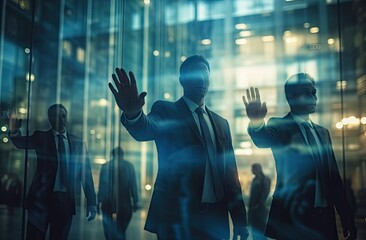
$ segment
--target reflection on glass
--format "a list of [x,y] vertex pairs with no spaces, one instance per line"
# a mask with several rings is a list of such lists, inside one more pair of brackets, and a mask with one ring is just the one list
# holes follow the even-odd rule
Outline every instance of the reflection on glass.
[[[252,179],[250,167],[254,163],[261,163],[264,173],[272,179],[271,195],[277,178],[271,151],[242,143],[251,141],[246,131],[249,122],[242,105],[241,97],[249,86],[259,87],[268,104],[268,116],[281,116],[289,110],[282,92],[285,79],[296,72],[307,72],[315,78],[319,94],[317,113],[310,116],[317,122],[329,129],[342,178],[350,178],[358,206],[356,216],[360,219],[365,217],[366,195],[366,140],[365,57],[363,53],[365,48],[364,33],[365,20],[362,16],[366,9],[364,1],[318,1],[228,0],[210,1],[206,0],[156,1],[99,1],[15,1],[0,1],[0,126],[7,128],[7,112],[13,107],[24,120],[22,132],[31,134],[37,129],[48,129],[48,121],[43,110],[56,101],[62,103],[69,109],[70,132],[83,138],[88,145],[94,182],[97,188],[101,166],[109,156],[113,146],[122,145],[126,156],[135,166],[140,193],[146,208],[152,193],[144,187],[154,183],[157,169],[157,158],[155,146],[149,142],[142,144],[135,142],[120,125],[119,113],[105,84],[117,66],[122,66],[137,73],[136,79],[143,79],[138,88],[149,93],[146,99],[146,111],[157,99],[177,100],[182,93],[176,78],[180,64],[190,55],[201,54],[208,58],[212,66],[210,93],[207,100],[208,106],[229,120],[244,198],[248,198]],[[35,153],[30,150],[27,157],[24,152],[15,150],[8,139],[7,130],[1,130],[0,147],[0,177],[13,172],[28,190],[35,168]],[[0,216],[6,220],[0,222],[0,238],[9,239],[9,232],[20,232],[22,215],[21,208],[15,208],[14,215],[8,215],[7,211],[0,211]],[[101,219],[97,219],[92,227],[81,221],[75,221],[71,234],[80,238],[92,235],[102,237]],[[148,239],[152,236],[141,230],[144,225],[132,221],[127,231],[127,238]],[[31,28],[32,4],[35,4],[35,27]],[[0,198],[1,210],[6,202],[1,191]],[[14,222],[14,229],[7,229],[6,221]],[[143,210],[139,213],[143,223],[147,212]],[[79,210],[85,212],[81,196]],[[24,165],[25,157],[29,158],[29,166]],[[24,176],[25,167],[29,174]]]

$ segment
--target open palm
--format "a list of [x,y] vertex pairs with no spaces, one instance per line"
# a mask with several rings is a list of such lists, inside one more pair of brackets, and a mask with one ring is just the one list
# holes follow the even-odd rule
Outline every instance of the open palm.
[[117,104],[120,109],[125,113],[128,118],[133,118],[137,116],[140,112],[142,108],[145,103],[145,97],[147,93],[145,92],[138,94],[138,91],[134,74],[131,72],[129,72],[130,79],[127,75],[126,71],[122,68],[116,68],[116,73],[111,75],[115,84],[116,88],[114,87],[112,83],[108,84],[110,89],[114,96]]
[[8,112],[9,125],[9,129],[11,132],[15,132],[19,130],[21,127],[22,123],[22,119],[19,119],[15,110],[12,110]]
[[267,109],[266,104],[264,101],[262,104],[258,88],[255,88],[255,90],[252,86],[251,88],[246,90],[246,93],[247,97],[243,96],[242,98],[246,109],[247,116],[248,116],[250,120],[261,120],[265,117],[267,113]]

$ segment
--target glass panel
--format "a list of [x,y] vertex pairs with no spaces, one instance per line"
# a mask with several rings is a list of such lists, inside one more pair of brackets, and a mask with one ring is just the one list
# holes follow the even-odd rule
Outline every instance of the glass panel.
[[[227,119],[229,123],[242,191],[247,210],[253,181],[252,164],[260,163],[264,172],[271,180],[270,193],[265,205],[269,208],[277,180],[276,163],[270,148],[257,148],[248,133],[249,120],[241,98],[249,87],[259,87],[262,100],[267,103],[268,112],[265,120],[286,115],[290,110],[284,92],[284,85],[288,76],[304,71],[314,77],[318,93],[318,107],[310,119],[329,130],[341,178],[347,180],[345,186],[354,212],[360,240],[366,235],[366,148],[366,113],[365,32],[365,1],[271,0],[181,0],[170,1],[160,0],[88,1],[65,0],[59,1],[1,0],[0,35],[0,106],[1,110],[0,167],[1,190],[0,195],[0,239],[21,238],[28,216],[21,206],[42,165],[39,158],[42,153],[34,151],[30,144],[22,150],[16,148],[9,137],[9,114],[14,113],[22,120],[21,133],[28,137],[28,145],[37,130],[46,131],[50,129],[48,108],[56,102],[66,106],[68,119],[67,132],[85,143],[88,149],[80,154],[82,160],[80,176],[91,172],[96,195],[108,187],[101,186],[101,167],[113,158],[111,151],[118,146],[123,148],[125,157],[134,167],[140,209],[135,212],[127,229],[127,239],[156,239],[155,235],[143,230],[158,171],[158,155],[154,141],[137,142],[120,123],[121,113],[107,85],[118,66],[134,73],[139,91],[148,92],[143,110],[147,114],[157,100],[176,102],[184,93],[179,80],[179,67],[186,58],[195,54],[203,55],[210,63],[210,91],[205,101],[208,108]],[[85,220],[88,203],[79,181],[75,191],[76,212],[70,230],[70,239],[102,239],[104,235],[101,214],[92,223]],[[51,157],[56,164],[57,154]],[[87,164],[86,155],[90,162],[90,170]],[[340,238],[342,230],[337,224]],[[111,178],[106,186],[113,185]],[[117,197],[119,203],[123,197]]]

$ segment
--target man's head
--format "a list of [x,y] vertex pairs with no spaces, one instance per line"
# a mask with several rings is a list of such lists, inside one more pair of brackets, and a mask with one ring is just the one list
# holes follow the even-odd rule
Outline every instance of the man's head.
[[202,56],[198,55],[194,55],[189,57],[184,61],[180,67],[180,76],[179,80],[184,90],[184,95],[193,101],[197,103],[202,102],[204,98],[207,94],[210,82],[209,79],[210,70],[210,66],[207,60]]
[[258,174],[262,174],[262,168],[260,164],[259,163],[255,163],[253,164],[252,165],[252,173],[257,176]]
[[49,122],[53,130],[60,132],[64,132],[66,130],[67,120],[67,109],[61,104],[54,104],[50,106],[48,110],[48,116]]
[[123,149],[120,147],[115,147],[111,152],[111,154],[112,158],[117,160],[122,159],[123,159],[124,153]]
[[285,85],[285,90],[286,98],[289,104],[292,113],[300,115],[307,115],[315,112],[317,103],[317,97],[316,95],[317,91],[315,87],[315,79],[308,74],[304,73],[293,74],[286,82]]

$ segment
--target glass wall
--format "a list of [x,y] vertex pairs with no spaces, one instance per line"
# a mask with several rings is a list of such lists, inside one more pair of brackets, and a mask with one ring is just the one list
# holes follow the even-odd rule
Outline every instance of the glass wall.
[[[361,0],[143,0],[63,0],[59,1],[21,0],[1,0],[0,37],[0,105],[1,111],[0,168],[1,185],[0,206],[0,238],[21,239],[22,222],[26,216],[20,207],[20,200],[24,199],[24,191],[28,191],[36,166],[36,152],[15,149],[8,136],[8,113],[13,110],[23,120],[22,133],[31,135],[36,130],[49,130],[47,108],[54,103],[62,103],[68,110],[68,131],[86,141],[91,164],[95,190],[99,189],[99,174],[102,164],[111,159],[110,152],[114,147],[121,146],[125,152],[125,156],[135,167],[142,210],[135,213],[127,235],[144,239],[155,238],[142,230],[157,170],[157,157],[154,142],[136,142],[120,124],[120,112],[107,85],[116,66],[135,73],[139,90],[148,92],[144,111],[148,112],[155,101],[161,99],[176,102],[182,95],[182,88],[179,82],[179,66],[189,55],[198,54],[205,56],[211,64],[210,89],[206,102],[209,108],[226,118],[230,124],[243,194],[247,203],[252,179],[251,167],[252,163],[261,163],[265,174],[272,178],[271,191],[274,191],[276,175],[271,149],[260,149],[255,146],[247,133],[248,120],[241,98],[248,87],[258,87],[268,107],[268,117],[285,115],[289,110],[284,94],[283,86],[287,78],[294,73],[307,72],[315,78],[318,91],[318,107],[316,113],[311,115],[312,120],[326,127],[330,130],[339,169],[343,178],[349,179],[357,201],[356,221],[360,234],[365,234],[366,198],[366,33],[365,2]],[[79,212],[74,221],[71,235],[76,239],[91,236],[101,240],[103,236],[100,216],[91,223],[84,222],[85,202],[81,193]],[[10,182],[18,178],[15,197],[10,199]]]

